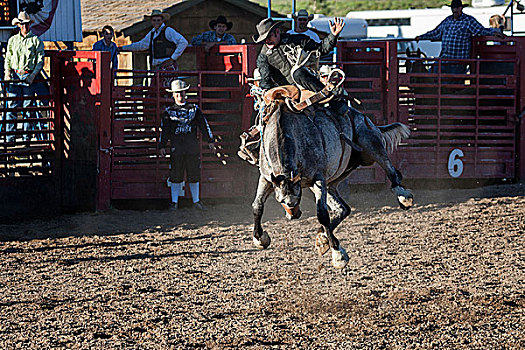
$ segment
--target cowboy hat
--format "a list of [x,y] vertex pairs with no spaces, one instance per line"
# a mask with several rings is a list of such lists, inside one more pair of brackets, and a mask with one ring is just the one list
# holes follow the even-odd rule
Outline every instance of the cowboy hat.
[[253,39],[255,43],[259,43],[265,40],[268,35],[275,29],[283,24],[285,22],[279,21],[275,21],[271,18],[265,18],[256,25],[256,28],[258,32],[258,36],[252,36],[252,40]]
[[464,4],[463,5],[462,0],[452,0],[450,5],[445,5],[452,8],[456,8],[461,7],[463,8],[468,6],[468,4]]
[[21,11],[18,16],[18,17],[13,19],[12,22],[13,25],[29,23],[33,22],[33,21],[30,17],[25,11]]
[[314,18],[314,15],[312,14],[309,15],[309,14],[306,10],[302,9],[300,10],[292,15],[292,16],[294,19],[299,18],[307,18],[309,22],[310,21]]
[[143,17],[148,18],[150,18],[156,16],[161,16],[163,19],[163,21],[168,21],[170,18],[170,14],[165,12],[162,12],[161,10],[153,9],[150,15],[146,15]]
[[171,89],[168,89],[165,91],[170,92],[180,92],[188,90],[190,87],[191,86],[184,81],[179,79],[178,79],[171,82]]
[[222,16],[218,16],[216,20],[213,20],[209,22],[209,25],[211,29],[215,29],[215,26],[220,23],[220,24],[224,24],[227,26],[227,30],[229,30],[232,28],[233,24],[232,22],[227,22],[227,21],[226,17],[221,15]]

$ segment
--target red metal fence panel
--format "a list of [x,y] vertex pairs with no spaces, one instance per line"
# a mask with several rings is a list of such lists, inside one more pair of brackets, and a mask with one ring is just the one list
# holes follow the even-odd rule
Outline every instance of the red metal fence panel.
[[[398,154],[402,172],[409,178],[424,178],[441,179],[460,178],[464,179],[499,178],[514,178],[516,169],[516,152],[517,106],[518,88],[516,77],[519,68],[516,60],[489,60],[483,59],[461,60],[449,60],[408,58],[399,66],[398,85],[398,120],[408,124],[412,131],[410,139],[399,149]],[[451,64],[469,65],[468,73],[456,74],[443,72]],[[411,70],[410,67],[419,67],[418,71]]]
[[[169,162],[168,158],[159,156],[158,142],[160,134],[160,118],[165,107],[174,102],[162,86],[160,73],[132,71],[119,71],[115,79],[112,98],[111,199],[153,198],[169,198],[170,193],[167,184]],[[219,157],[201,145],[201,197],[206,198],[233,197],[247,194],[246,182],[238,180],[239,175],[247,166],[236,155],[239,142],[239,136],[248,123],[250,116],[243,114],[243,102],[246,90],[244,83],[247,71],[253,68],[254,62],[248,61],[248,52],[254,48],[244,45],[222,46],[208,54],[198,54],[198,64],[206,66],[206,70],[169,72],[163,75],[182,77],[192,86],[188,91],[188,101],[199,106],[208,120],[220,148]]]

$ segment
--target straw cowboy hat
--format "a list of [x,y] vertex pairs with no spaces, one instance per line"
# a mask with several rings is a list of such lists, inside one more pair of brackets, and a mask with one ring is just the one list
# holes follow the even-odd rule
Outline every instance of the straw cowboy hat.
[[171,82],[171,89],[168,89],[165,91],[170,92],[180,92],[188,90],[190,87],[191,86],[182,80],[178,79]]
[[259,43],[265,40],[268,35],[276,28],[282,25],[285,22],[279,21],[275,21],[271,18],[266,18],[259,22],[256,26],[257,32],[258,30],[258,35],[256,36],[252,36],[252,40],[253,39],[255,43]]
[[462,0],[452,0],[450,5],[445,5],[452,8],[456,8],[461,7],[463,8],[468,6],[468,4],[464,4],[463,5]]
[[32,23],[33,21],[25,11],[23,11],[19,13],[18,17],[13,19],[12,22],[13,25],[29,23]]
[[213,20],[209,22],[209,25],[211,29],[215,29],[215,26],[220,23],[220,24],[224,24],[227,26],[227,30],[229,30],[232,28],[233,24],[232,22],[227,22],[227,21],[226,17],[221,15],[222,16],[218,16],[216,20]]
[[292,16],[294,19],[299,18],[307,18],[309,22],[310,21],[314,18],[314,16],[313,14],[309,14],[306,10],[302,9],[300,10],[292,15]]
[[153,9],[150,15],[143,16],[146,18],[150,18],[156,16],[161,16],[163,19],[163,21],[168,21],[170,18],[170,14],[167,13],[157,9]]

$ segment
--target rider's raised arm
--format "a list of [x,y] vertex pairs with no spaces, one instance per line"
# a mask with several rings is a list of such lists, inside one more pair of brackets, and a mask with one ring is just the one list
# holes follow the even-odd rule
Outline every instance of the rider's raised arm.
[[312,51],[316,50],[320,51],[321,55],[324,55],[332,51],[335,47],[337,43],[338,36],[336,36],[331,33],[319,43],[308,37],[301,42],[301,46],[307,51]]

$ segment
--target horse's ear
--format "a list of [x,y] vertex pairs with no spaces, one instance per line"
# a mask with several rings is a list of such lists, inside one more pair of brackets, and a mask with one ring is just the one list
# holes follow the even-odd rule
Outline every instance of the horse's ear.
[[417,50],[417,56],[420,57],[421,57],[421,51],[419,47]]
[[287,178],[282,174],[280,174],[276,176],[272,173],[271,174],[271,182],[276,186],[280,186],[280,184]]
[[411,56],[411,51],[409,47],[407,47],[406,52],[406,56],[409,57]]

